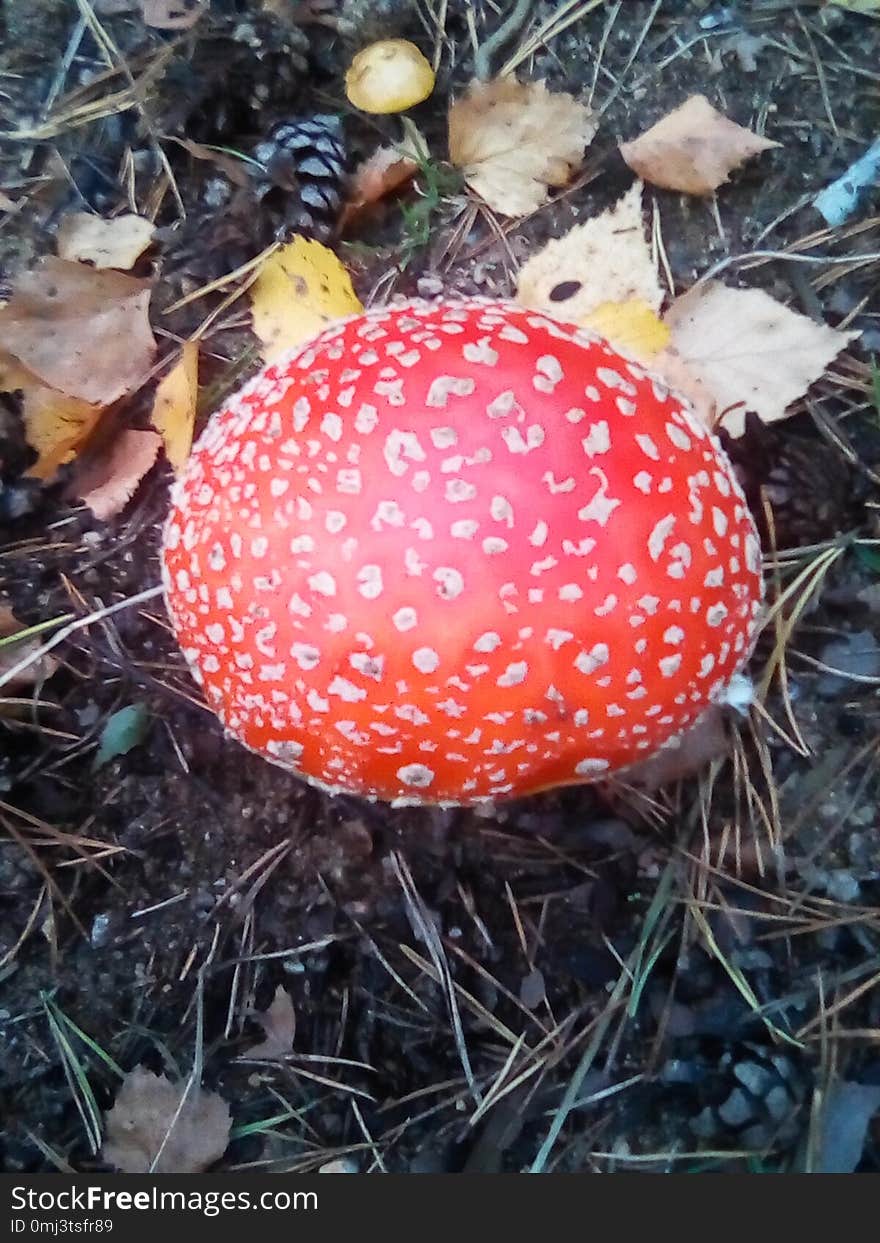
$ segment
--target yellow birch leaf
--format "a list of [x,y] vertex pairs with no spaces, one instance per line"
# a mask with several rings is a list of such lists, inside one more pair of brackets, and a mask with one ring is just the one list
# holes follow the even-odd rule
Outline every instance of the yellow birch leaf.
[[163,438],[166,456],[176,475],[180,474],[188,458],[192,445],[198,390],[198,345],[194,340],[183,344],[179,361],[160,382],[156,391],[150,422]]
[[25,388],[22,413],[27,443],[38,452],[38,460],[25,472],[29,476],[44,480],[50,479],[60,467],[74,460],[94,430],[103,408],[66,395],[36,382],[32,387]]
[[364,308],[354,292],[349,274],[333,252],[315,241],[299,236],[267,258],[251,290],[254,331],[262,343],[262,357],[267,362],[273,361],[285,352],[314,336],[332,322],[361,312]]
[[0,353],[0,392],[20,391],[22,395],[22,415],[27,443],[38,452],[38,460],[25,472],[29,476],[45,480],[51,478],[61,466],[73,460],[92,432],[102,411],[102,407],[66,395],[44,384],[32,373],[11,356]]
[[639,298],[623,302],[603,302],[583,318],[583,324],[598,332],[617,348],[643,363],[648,363],[667,346],[671,337],[671,329],[656,314],[649,304]]

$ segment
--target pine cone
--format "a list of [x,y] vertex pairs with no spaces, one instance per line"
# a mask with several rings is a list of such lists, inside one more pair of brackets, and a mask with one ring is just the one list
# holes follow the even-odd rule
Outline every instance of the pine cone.
[[747,435],[740,440],[725,440],[725,445],[736,467],[751,507],[764,536],[764,515],[761,497],[761,487],[772,505],[777,547],[784,548],[819,543],[859,523],[864,480],[850,468],[840,452],[823,439],[807,424],[803,435],[790,423],[782,429],[766,426],[749,414],[746,421]]
[[279,123],[249,152],[258,165],[242,163],[241,167],[248,175],[244,185],[235,185],[221,169],[216,169],[201,183],[199,201],[191,211],[187,226],[174,237],[167,265],[183,294],[248,262],[275,239],[283,239],[296,232],[324,241],[332,233],[342,196],[341,189],[346,160],[341,120],[333,115],[318,115]]
[[341,185],[346,169],[346,152],[340,118],[330,113],[278,123],[265,140],[254,149],[253,156],[264,170],[254,177],[255,189],[266,215],[264,226],[269,226],[277,239],[297,231],[321,239],[329,236],[334,226],[341,202]]
[[706,1141],[732,1141],[737,1147],[753,1149],[788,1147],[797,1140],[804,1126],[803,1108],[809,1087],[805,1069],[785,1052],[744,1042],[723,1053],[716,1068],[707,1068],[700,1095],[710,1100],[690,1122],[694,1134]]

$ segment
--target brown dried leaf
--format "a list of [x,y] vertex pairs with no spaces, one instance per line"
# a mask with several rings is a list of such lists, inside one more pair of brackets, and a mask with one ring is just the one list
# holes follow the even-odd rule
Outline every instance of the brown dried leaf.
[[747,159],[763,151],[781,145],[734,123],[717,111],[703,95],[694,95],[633,141],[621,144],[619,149],[624,160],[637,175],[654,185],[695,195],[710,195],[718,186],[727,181],[730,173]]
[[155,462],[162,444],[162,437],[154,431],[126,430],[119,435],[107,450],[82,469],[72,487],[72,494],[82,500],[99,520],[104,521],[119,513],[133,496],[138,486]]
[[246,162],[213,147],[185,138],[175,137],[171,140],[188,152],[193,158],[206,162],[211,163],[221,170],[227,178],[237,186],[242,187],[249,186],[251,179],[247,170]]
[[296,1030],[296,1016],[292,1001],[288,994],[280,984],[276,990],[274,998],[269,1008],[264,1012],[254,1012],[253,1016],[263,1029],[266,1038],[246,1051],[245,1056],[249,1059],[272,1060],[281,1060],[291,1053]]
[[87,212],[70,212],[62,219],[57,235],[58,256],[66,260],[91,263],[96,269],[130,269],[152,240],[155,233],[155,227],[149,220],[131,213],[106,220]]
[[[13,696],[22,689],[41,683],[50,677],[58,667],[58,662],[49,655],[44,655],[35,659],[29,666],[3,685],[1,695]],[[43,636],[37,636],[27,639],[4,643],[0,648],[0,679],[22,661],[28,658],[42,646]],[[7,640],[26,628],[15,616],[7,605],[0,604],[0,639]]]
[[568,93],[550,93],[543,82],[519,83],[512,77],[501,77],[485,83],[473,81],[466,96],[452,104],[449,113],[449,148],[451,161],[462,169],[467,184],[495,210],[507,216],[524,216],[547,201],[550,188],[565,185],[582,161],[585,149],[597,130],[589,109]]
[[343,208],[340,225],[343,229],[368,207],[405,186],[410,182],[418,171],[420,159],[427,153],[427,145],[419,132],[412,126],[414,133],[408,135],[404,142],[379,148],[355,170],[350,183],[348,199]]
[[561,238],[551,240],[525,263],[518,276],[517,300],[527,306],[578,324],[586,324],[591,314],[604,303],[621,303],[638,300],[656,312],[661,304],[663,293],[645,234],[642,217],[642,183],[637,181],[613,207],[573,228]]
[[150,420],[151,424],[162,436],[167,457],[175,473],[179,475],[191,451],[198,393],[198,344],[194,341],[184,342],[179,361],[162,380],[157,388]]
[[785,418],[789,406],[806,392],[848,342],[860,335],[854,331],[842,332],[817,323],[779,303],[760,289],[732,289],[718,282],[706,282],[674,301],[665,318],[672,331],[672,346],[689,371],[704,385],[716,403],[724,426],[734,437],[744,434],[746,411],[752,410],[766,423]]
[[20,277],[7,304],[0,309],[0,330],[5,350],[54,390],[93,404],[107,405],[129,391],[146,377],[156,348],[148,317],[150,283],[113,270],[99,272],[88,266],[48,256],[36,269]]
[[197,1085],[173,1084],[165,1077],[155,1075],[141,1066],[126,1075],[113,1107],[105,1116],[106,1139],[102,1151],[103,1160],[124,1173],[201,1173],[221,1157],[228,1144],[231,1126],[230,1108],[218,1094],[206,1091]]

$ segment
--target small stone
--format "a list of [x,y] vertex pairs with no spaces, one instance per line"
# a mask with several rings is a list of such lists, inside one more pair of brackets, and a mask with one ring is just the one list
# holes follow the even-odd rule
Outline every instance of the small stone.
[[93,920],[90,932],[90,942],[93,948],[99,948],[107,942],[110,925],[110,916],[106,914],[102,913],[95,916]]
[[326,1163],[318,1168],[317,1172],[320,1174],[355,1174],[359,1172],[358,1167],[354,1160],[348,1157],[341,1157]]
[[536,967],[523,978],[520,988],[520,1002],[529,1009],[535,1009],[544,999],[546,995],[546,987],[543,973]]

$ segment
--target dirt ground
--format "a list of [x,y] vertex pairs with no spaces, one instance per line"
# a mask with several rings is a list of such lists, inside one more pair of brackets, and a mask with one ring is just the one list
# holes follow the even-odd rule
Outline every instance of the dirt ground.
[[[727,256],[753,256],[728,268],[724,279],[760,286],[801,311],[863,334],[786,423],[750,429],[731,449],[764,532],[770,602],[788,592],[752,661],[756,684],[772,672],[762,705],[728,724],[728,752],[689,777],[646,792],[619,783],[559,792],[482,811],[398,810],[320,794],[226,741],[187,676],[159,604],[126,610],[75,634],[56,653],[64,663],[25,709],[0,713],[0,1161],[5,1171],[102,1170],[98,1129],[125,1072],[140,1065],[182,1081],[200,1058],[203,1083],[230,1103],[233,1137],[217,1169],[308,1172],[340,1158],[361,1172],[658,1171],[880,1170],[880,1116],[868,1121],[880,1078],[880,831],[877,790],[880,659],[880,413],[872,397],[869,357],[880,350],[880,199],[868,197],[847,227],[827,232],[810,199],[874,141],[880,114],[880,22],[814,4],[627,1],[597,5],[528,55],[518,72],[590,99],[601,121],[582,176],[551,205],[497,236],[454,183],[418,214],[393,204],[339,246],[364,301],[433,290],[511,294],[516,265],[544,241],[615,201],[632,180],[615,148],[698,90],[731,117],[782,144],[738,171],[713,202],[662,191],[649,194],[678,290]],[[217,188],[217,168],[188,154],[176,137],[247,152],[281,119],[339,113],[352,166],[392,131],[393,119],[358,117],[344,99],[341,76],[355,48],[378,34],[404,33],[441,58],[436,94],[412,113],[439,161],[445,156],[445,105],[473,72],[466,9],[482,42],[498,27],[505,3],[252,3],[217,0],[191,33],[149,31],[135,11],[100,18],[126,68],[111,74],[74,0],[7,0],[0,58],[0,129],[38,132],[0,145],[0,189],[21,207],[0,213],[0,283],[53,249],[58,220],[69,209],[153,211],[161,234],[143,269],[156,277],[153,320],[164,353],[196,328],[217,297],[162,316],[163,308],[259,251],[278,224],[273,206],[236,215]],[[15,396],[0,397],[0,586],[19,619],[29,625],[110,605],[158,583],[157,549],[170,473],[158,465],[120,516],[101,524],[57,482],[43,487],[21,476],[29,464]],[[246,311],[234,305],[203,338],[205,411],[254,364]],[[296,1011],[294,1052],[279,1062],[246,1057],[279,985]],[[136,703],[149,710],[149,730],[140,746],[96,768],[96,742],[110,713]],[[121,94],[119,102],[85,123],[76,108]],[[142,426],[149,394],[137,396],[120,416]],[[527,30],[565,8],[536,0]],[[161,152],[172,171],[180,200],[162,180]]]

